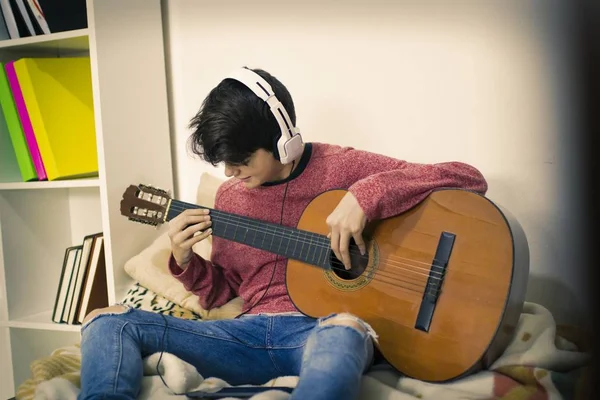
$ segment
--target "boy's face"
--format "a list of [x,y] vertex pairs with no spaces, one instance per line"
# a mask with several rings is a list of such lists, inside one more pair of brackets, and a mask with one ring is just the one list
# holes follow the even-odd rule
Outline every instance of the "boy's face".
[[280,180],[286,178],[290,172],[290,166],[282,164],[273,157],[273,154],[263,149],[258,149],[251,157],[246,165],[233,165],[225,164],[225,175],[228,177],[234,177],[242,181],[246,188],[250,189],[258,187],[263,183]]

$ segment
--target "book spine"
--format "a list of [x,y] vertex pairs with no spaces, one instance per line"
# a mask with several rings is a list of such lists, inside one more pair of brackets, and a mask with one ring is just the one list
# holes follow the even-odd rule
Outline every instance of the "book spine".
[[9,133],[17,161],[21,176],[23,181],[32,181],[38,179],[23,131],[5,69],[3,64],[0,64],[0,104]]
[[29,115],[29,112],[24,99],[24,91],[27,90],[27,76],[17,77],[15,62],[8,62],[5,68],[15,103],[21,122],[23,130],[29,149],[30,154],[39,180],[47,180],[48,176],[46,172],[46,167],[42,158],[38,144]]

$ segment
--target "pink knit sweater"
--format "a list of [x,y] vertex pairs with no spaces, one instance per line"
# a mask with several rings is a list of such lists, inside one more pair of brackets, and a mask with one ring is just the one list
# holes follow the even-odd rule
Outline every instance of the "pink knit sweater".
[[[470,165],[458,162],[431,164],[416,164],[350,148],[318,143],[308,143],[297,168],[288,179],[247,190],[242,183],[234,178],[227,181],[218,189],[215,202],[215,209],[242,215],[279,224],[283,209],[282,225],[296,226],[303,211],[310,201],[322,192],[332,189],[347,189],[355,196],[369,220],[381,219],[399,214],[409,209],[425,198],[433,189],[444,187],[464,188],[483,194],[487,191],[487,183],[479,171]],[[196,254],[185,270],[181,270],[171,255],[169,266],[172,275],[184,285],[185,289],[199,296],[201,305],[205,310],[220,306],[237,296],[241,296],[245,307],[253,307],[248,313],[273,313],[297,311],[286,291],[285,276],[286,259],[279,257],[271,284],[260,303],[255,305],[269,285],[277,255],[214,236],[210,263]]]

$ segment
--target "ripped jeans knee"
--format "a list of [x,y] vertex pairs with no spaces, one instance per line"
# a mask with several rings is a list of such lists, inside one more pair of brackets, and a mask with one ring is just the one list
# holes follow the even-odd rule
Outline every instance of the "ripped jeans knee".
[[133,310],[130,306],[121,304],[116,304],[111,306],[103,308],[94,309],[86,316],[82,322],[81,329],[82,332],[88,326],[97,319],[101,317],[107,316],[111,316],[125,314]]
[[328,358],[346,357],[350,357],[358,361],[365,370],[371,365],[374,359],[374,344],[378,338],[375,332],[371,326],[360,318],[348,313],[341,313],[339,314],[333,314],[319,319],[315,330],[307,342],[303,362],[310,363],[309,359],[315,356],[315,351],[319,353],[329,354]]
[[354,315],[349,313],[342,313],[338,314],[335,314],[319,319],[319,326],[325,326],[329,325],[340,326],[347,326],[353,328],[360,333],[364,335],[368,335],[373,341],[377,342],[378,338],[377,334],[370,325],[361,319]]

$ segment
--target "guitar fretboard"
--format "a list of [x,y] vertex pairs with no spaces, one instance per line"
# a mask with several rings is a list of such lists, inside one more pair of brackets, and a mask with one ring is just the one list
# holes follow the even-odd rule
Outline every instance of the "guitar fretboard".
[[326,236],[302,230],[255,219],[176,200],[172,200],[167,215],[166,221],[170,221],[186,209],[195,208],[209,209],[212,223],[213,235],[232,241],[260,249],[322,268],[330,268],[329,260],[330,254],[330,248],[329,241]]

